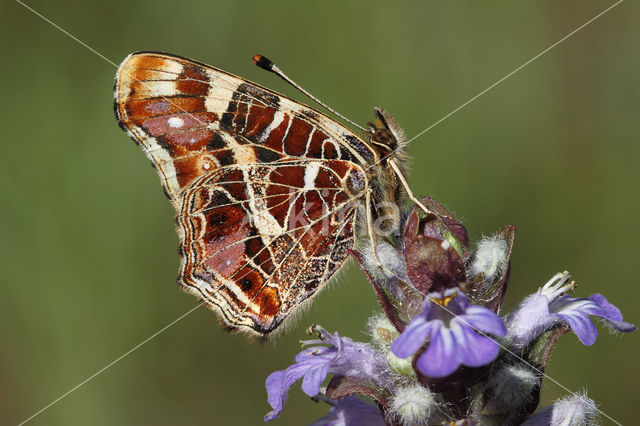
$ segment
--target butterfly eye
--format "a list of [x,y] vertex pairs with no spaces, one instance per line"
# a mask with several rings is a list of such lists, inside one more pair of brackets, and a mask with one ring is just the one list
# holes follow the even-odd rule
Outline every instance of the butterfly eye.
[[397,145],[397,141],[393,135],[389,130],[385,129],[378,129],[373,133],[372,140],[376,145],[380,145],[391,150],[395,149]]

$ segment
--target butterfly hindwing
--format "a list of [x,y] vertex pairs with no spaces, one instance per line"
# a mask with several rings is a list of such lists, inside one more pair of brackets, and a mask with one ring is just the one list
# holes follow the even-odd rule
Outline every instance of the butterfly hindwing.
[[[334,171],[316,161],[288,163],[275,169],[267,166],[231,166],[204,176],[185,192],[178,222],[183,258],[179,281],[190,291],[197,294],[209,305],[220,310],[226,324],[236,327],[245,326],[265,334],[275,328],[298,305],[313,294],[344,262],[353,243],[353,222],[355,214],[352,200],[342,190],[340,182]],[[302,178],[297,185],[284,179],[296,175],[303,176],[308,169],[323,168],[322,173],[330,176],[324,186],[317,189],[305,188]]]

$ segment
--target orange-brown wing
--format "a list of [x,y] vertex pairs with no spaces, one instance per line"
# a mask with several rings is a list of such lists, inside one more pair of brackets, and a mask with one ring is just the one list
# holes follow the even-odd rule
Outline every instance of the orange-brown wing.
[[363,165],[372,160],[373,154],[359,138],[342,126],[318,112],[259,86],[211,67],[178,57],[159,53],[136,53],[125,59],[116,76],[116,114],[122,126],[146,153],[159,173],[165,192],[176,208],[182,265],[178,282],[186,289],[198,295],[209,306],[218,310],[227,326],[265,334],[277,327],[301,302],[314,294],[343,263],[353,242],[354,221],[367,184]]

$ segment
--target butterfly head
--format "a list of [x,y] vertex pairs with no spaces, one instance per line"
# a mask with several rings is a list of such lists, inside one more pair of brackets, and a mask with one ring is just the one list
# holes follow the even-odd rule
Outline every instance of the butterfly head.
[[378,149],[382,157],[401,154],[404,154],[406,145],[406,137],[404,132],[397,122],[395,118],[384,109],[376,107],[374,111],[377,119],[369,123],[370,138],[370,143]]

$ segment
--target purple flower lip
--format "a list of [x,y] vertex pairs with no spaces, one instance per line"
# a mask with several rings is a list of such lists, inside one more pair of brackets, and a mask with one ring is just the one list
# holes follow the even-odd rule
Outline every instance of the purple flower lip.
[[589,346],[595,342],[598,332],[590,316],[596,316],[611,329],[622,332],[629,332],[637,330],[634,325],[624,321],[620,310],[612,304],[601,294],[595,294],[587,298],[572,298],[564,293],[574,290],[577,286],[574,281],[569,282],[570,276],[566,271],[555,275],[536,293],[526,298],[518,309],[507,317],[508,336],[517,350],[526,346],[543,333],[559,323],[564,322],[568,324],[571,329],[582,343]]
[[443,293],[429,293],[425,299],[422,313],[412,320],[405,330],[391,345],[391,351],[400,358],[406,358],[414,354],[428,341],[429,345],[417,360],[416,366],[424,375],[434,378],[446,377],[452,373],[460,366],[479,367],[490,363],[498,356],[499,346],[497,342],[484,334],[503,336],[507,333],[504,324],[497,315],[485,307],[469,304],[465,295],[457,288],[447,290]]
[[348,338],[339,336],[337,332],[332,335],[322,328],[316,326],[311,329],[319,334],[320,339],[310,340],[302,342],[304,346],[320,344],[329,346],[316,346],[305,349],[295,356],[295,363],[286,369],[274,372],[266,379],[266,387],[268,395],[268,402],[274,409],[265,416],[265,421],[269,421],[278,417],[284,408],[287,398],[289,388],[298,380],[302,378],[302,389],[308,396],[314,396],[319,393],[322,384],[328,374],[336,374],[367,379],[383,387],[389,386],[391,373],[385,359],[380,353],[371,348],[368,344],[355,342]]

